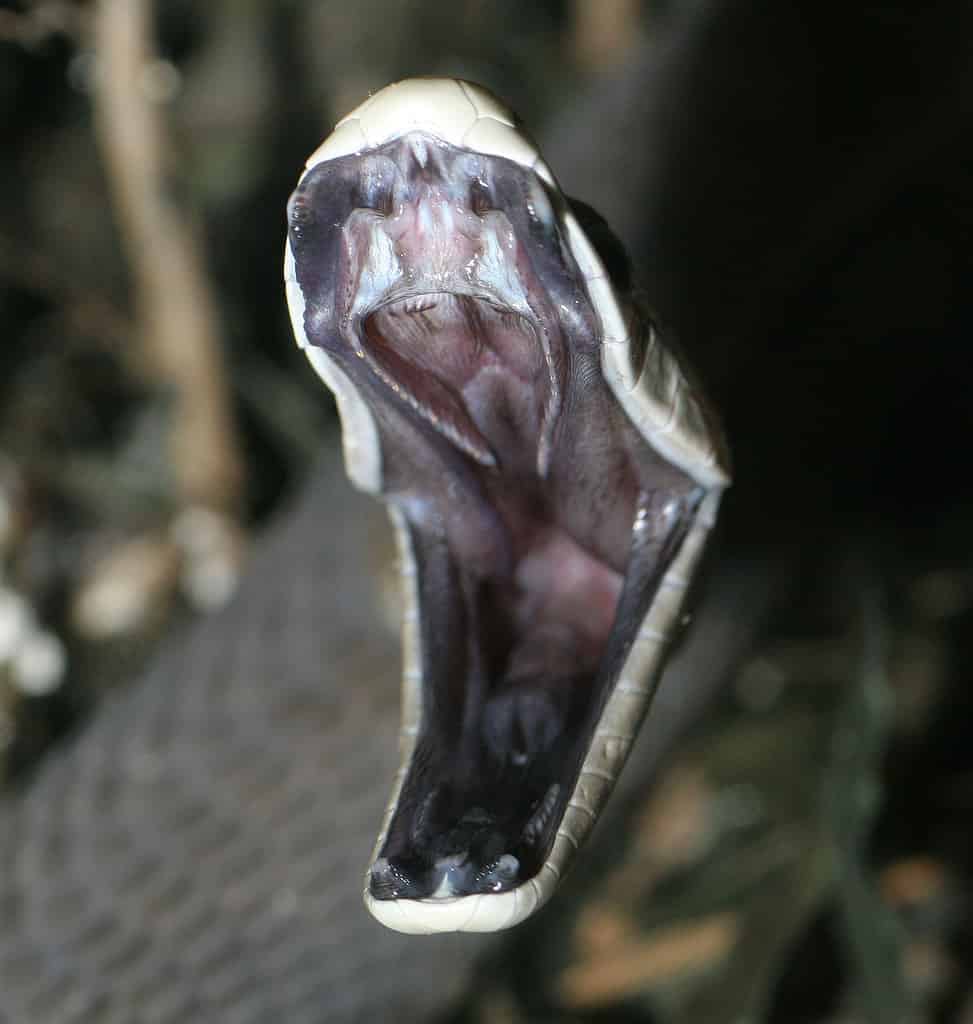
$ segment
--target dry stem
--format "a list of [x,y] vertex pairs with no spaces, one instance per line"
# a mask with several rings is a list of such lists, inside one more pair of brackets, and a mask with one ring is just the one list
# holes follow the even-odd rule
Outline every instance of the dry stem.
[[98,64],[95,92],[96,127],[107,170],[116,214],[134,282],[137,322],[150,364],[172,390],[175,403],[171,449],[172,465],[184,499],[222,510],[235,510],[240,498],[243,465],[233,421],[220,340],[219,317],[196,234],[171,195],[166,170],[169,147],[162,111],[145,90],[146,73],[156,59],[150,38],[150,0],[98,0],[91,25]]

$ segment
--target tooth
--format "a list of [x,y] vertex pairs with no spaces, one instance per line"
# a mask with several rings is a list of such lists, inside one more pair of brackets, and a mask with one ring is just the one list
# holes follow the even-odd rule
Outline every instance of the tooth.
[[559,783],[553,783],[548,789],[544,797],[527,823],[523,831],[524,840],[529,844],[533,844],[540,836],[548,824],[555,807],[560,788]]
[[413,843],[420,842],[424,838],[430,818],[433,804],[439,792],[439,787],[434,787],[421,802],[413,820],[411,828],[411,836]]
[[407,874],[400,866],[391,860],[383,857],[376,860],[371,867],[370,889],[375,898],[381,899],[400,898],[414,898],[422,894],[416,879]]
[[520,869],[520,862],[513,854],[503,854],[487,869],[479,873],[475,880],[475,891],[484,892],[488,891],[499,892],[508,884],[516,880]]

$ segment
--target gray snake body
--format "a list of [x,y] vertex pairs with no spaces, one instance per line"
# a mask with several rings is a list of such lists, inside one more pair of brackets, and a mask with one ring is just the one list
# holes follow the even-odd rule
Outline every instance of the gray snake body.
[[[407,1019],[417,1019],[461,990],[478,942],[415,943],[377,927],[362,909],[358,883],[396,758],[397,694],[386,683],[396,675],[397,637],[376,624],[374,578],[361,570],[363,553],[386,524],[379,510],[351,492],[332,453],[294,511],[266,541],[238,598],[226,612],[175,641],[150,672],[102,711],[81,738],[53,757],[24,798],[0,808],[0,1020],[5,1024],[62,1022],[331,1021],[377,1019],[381,1008],[397,1003]],[[436,986],[424,984],[431,956],[438,965]]]
[[[381,622],[376,574],[361,571],[368,550],[390,530],[377,504],[351,491],[333,445],[306,491],[264,540],[238,597],[226,611],[174,639],[150,671],[101,710],[83,733],[51,757],[25,794],[0,806],[0,1023],[5,1024],[247,1022],[287,1020],[288,1024],[377,1020],[394,1004],[410,1022],[444,1009],[464,991],[477,957],[493,941],[484,936],[431,936],[419,940],[380,928],[364,911],[359,881],[387,795],[387,780],[398,759],[397,636]],[[735,610],[744,605],[759,619],[773,575],[751,567],[717,573],[689,644],[667,673],[621,788],[637,790],[745,649],[752,635]],[[618,830],[610,809],[602,843]]]

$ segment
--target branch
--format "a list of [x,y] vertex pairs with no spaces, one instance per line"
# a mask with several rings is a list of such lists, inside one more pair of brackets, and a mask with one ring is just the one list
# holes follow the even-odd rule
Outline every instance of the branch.
[[233,419],[221,345],[218,312],[198,240],[186,214],[173,199],[167,176],[168,138],[160,107],[149,99],[145,85],[146,73],[157,60],[150,39],[150,0],[101,0],[95,5],[92,29],[99,70],[94,92],[96,128],[105,163],[121,236],[133,278],[137,324],[150,364],[174,394],[175,406],[170,457],[184,500],[224,511],[234,511],[240,500],[243,466]]

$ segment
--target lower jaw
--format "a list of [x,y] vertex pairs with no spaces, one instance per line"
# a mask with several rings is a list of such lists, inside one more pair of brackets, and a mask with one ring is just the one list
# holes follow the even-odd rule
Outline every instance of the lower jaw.
[[[466,578],[456,586],[454,597],[462,603],[467,628],[460,651],[455,643],[450,657],[425,667],[424,714],[409,773],[371,878],[371,895],[377,899],[437,899],[513,889],[537,873],[543,863],[564,803],[568,799],[608,683],[600,670],[622,584],[621,576],[559,535],[522,558],[512,581],[483,583]],[[425,635],[440,635],[450,624],[427,618],[434,611],[426,605]],[[462,669],[461,686],[444,665]],[[566,575],[571,585],[566,590],[555,582]]]
[[[539,627],[522,608],[519,620],[511,609],[510,589],[484,594],[484,584],[464,575],[448,556],[436,575],[435,551],[418,538],[416,579],[419,586],[450,578],[449,588],[432,588],[440,603],[420,600],[424,681],[421,721],[405,778],[372,874],[369,892],[375,900],[443,898],[514,890],[539,873],[552,847],[602,713],[644,621],[672,629],[684,593],[680,581],[677,599],[662,587],[670,566],[681,581],[681,544],[692,533],[692,549],[700,548],[709,523],[697,521],[702,492],[695,488],[682,494],[640,494],[631,541],[631,550],[624,578],[592,558],[567,592],[547,590],[547,610],[558,610]],[[610,607],[602,610],[605,627],[591,632],[591,620],[599,619],[568,598],[600,589],[611,594]],[[546,632],[568,638],[554,656],[538,649]],[[632,726],[636,729],[650,692],[639,690]],[[641,670],[650,672],[661,663],[661,647]],[[490,640],[498,636],[505,642],[491,649]]]
[[[431,446],[451,446],[450,457],[462,456],[460,502],[453,501],[437,475],[429,474],[425,506],[438,514],[409,524],[417,553],[423,687],[421,716],[411,762],[370,880],[374,899],[437,899],[514,889],[541,871],[598,719],[670,550],[663,504],[679,503],[692,486],[677,475],[670,494],[667,475],[628,453],[634,432],[603,396],[575,388],[572,423],[560,432],[560,451],[551,474],[541,449],[547,412],[560,392],[551,382],[545,401],[530,396],[529,382],[546,363],[539,356],[532,375],[518,374],[511,353],[532,352],[530,331],[493,319],[485,338],[472,329],[476,303],[460,302],[461,316],[443,299],[426,319],[395,323],[395,310],[378,311],[364,325],[361,354],[380,381],[393,384],[413,419],[424,420]],[[657,506],[650,517],[663,536],[638,557],[636,503],[643,500],[646,473]],[[575,426],[593,408],[608,434],[600,446],[586,445]],[[441,348],[443,365],[421,367],[409,342]],[[589,552],[596,546],[621,565],[625,561],[626,529],[631,543],[628,578]],[[567,501],[605,508],[608,525],[563,504]],[[581,356],[567,380],[591,381]],[[583,546],[560,523],[580,520]],[[451,386],[438,376],[451,367],[463,372]],[[425,514],[417,504],[402,516]],[[621,455],[613,460],[603,456],[606,447]]]

